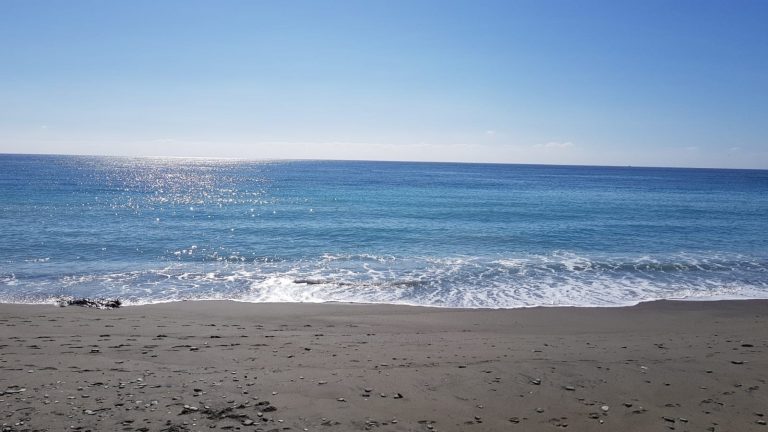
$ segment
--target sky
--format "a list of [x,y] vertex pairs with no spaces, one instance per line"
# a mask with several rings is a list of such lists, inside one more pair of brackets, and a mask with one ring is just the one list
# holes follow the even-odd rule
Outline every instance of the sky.
[[349,159],[605,165],[768,168],[768,0],[515,1],[389,0],[162,1],[0,0],[0,153],[29,153],[213,157],[260,159]]

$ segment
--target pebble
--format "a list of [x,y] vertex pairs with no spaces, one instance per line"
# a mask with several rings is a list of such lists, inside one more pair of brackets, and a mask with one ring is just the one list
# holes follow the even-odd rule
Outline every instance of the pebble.
[[575,387],[571,386],[564,386],[564,389],[568,391],[575,391]]
[[601,405],[601,410],[604,412],[608,412],[610,408],[608,405],[603,405],[602,407]]

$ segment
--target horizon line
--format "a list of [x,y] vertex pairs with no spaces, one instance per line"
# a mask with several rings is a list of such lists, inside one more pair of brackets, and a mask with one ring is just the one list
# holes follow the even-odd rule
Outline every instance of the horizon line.
[[259,162],[364,162],[399,163],[450,164],[481,165],[511,165],[534,166],[563,167],[624,168],[674,169],[727,170],[752,171],[768,171],[768,167],[764,168],[739,168],[704,166],[700,167],[680,166],[634,165],[633,164],[621,165],[579,164],[564,164],[521,162],[486,162],[452,161],[408,160],[364,159],[329,159],[307,158],[263,158],[215,156],[189,156],[167,155],[162,156],[152,155],[117,155],[95,154],[63,153],[32,153],[10,152],[0,152],[0,156],[61,156],[133,159],[184,159],[207,160],[217,160]]

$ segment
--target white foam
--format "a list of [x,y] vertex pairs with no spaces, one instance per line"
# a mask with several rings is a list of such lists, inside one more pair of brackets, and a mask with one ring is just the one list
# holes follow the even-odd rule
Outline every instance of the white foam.
[[470,308],[509,308],[539,306],[621,306],[658,299],[768,298],[768,283],[765,265],[760,259],[731,255],[692,256],[681,254],[669,257],[595,257],[566,252],[556,252],[551,254],[484,258],[463,256],[441,257],[404,257],[369,255],[324,255],[314,260],[271,260],[173,263],[156,269],[125,271],[97,275],[81,274],[65,275],[54,280],[28,281],[9,274],[0,277],[0,302],[40,302],[63,294],[89,297],[120,298],[128,305],[183,300],[225,299],[254,302],[320,302],[381,303]]

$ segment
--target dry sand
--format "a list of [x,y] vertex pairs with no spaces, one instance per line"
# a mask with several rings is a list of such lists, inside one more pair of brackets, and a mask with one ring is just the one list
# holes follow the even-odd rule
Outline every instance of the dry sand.
[[72,307],[0,305],[0,423],[3,431],[47,430],[138,431],[276,430],[479,431],[768,431],[768,301],[684,302],[655,302],[628,308],[541,308],[517,310],[457,310],[368,305],[253,304],[206,301],[100,310]]

